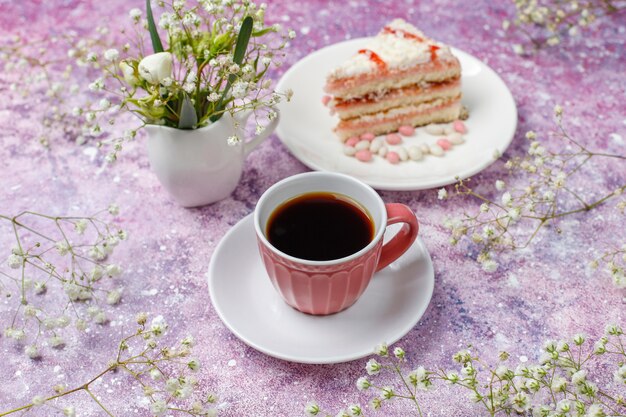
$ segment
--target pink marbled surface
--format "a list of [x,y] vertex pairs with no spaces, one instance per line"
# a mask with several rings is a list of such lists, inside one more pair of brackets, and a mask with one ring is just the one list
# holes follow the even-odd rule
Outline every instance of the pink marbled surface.
[[[2,74],[0,91],[12,98],[0,104],[0,213],[13,214],[27,208],[50,213],[90,213],[116,201],[123,210],[119,220],[131,235],[115,258],[125,266],[123,302],[109,311],[114,322],[83,335],[75,334],[64,350],[45,353],[37,363],[27,359],[17,344],[0,336],[0,411],[28,402],[35,394],[48,394],[53,380],[77,386],[107,364],[123,326],[128,329],[139,310],[166,316],[174,338],[192,333],[198,342],[195,354],[205,366],[199,376],[202,387],[218,392],[226,406],[222,416],[301,416],[304,403],[313,398],[332,410],[370,397],[357,392],[353,382],[363,374],[364,360],[329,366],[299,365],[277,360],[251,349],[231,334],[218,318],[209,301],[205,273],[215,247],[226,231],[252,210],[261,193],[277,180],[306,170],[274,136],[249,156],[241,183],[230,198],[205,208],[184,209],[170,201],[149,169],[143,137],[123,151],[120,162],[108,169],[91,145],[75,146],[70,135],[41,128],[37,98],[11,96],[6,87],[12,74]],[[450,248],[442,219],[459,214],[474,202],[459,200],[440,206],[433,191],[413,192],[380,192],[385,200],[406,203],[421,217],[421,234],[433,258],[436,275],[435,295],[419,324],[400,342],[409,352],[409,361],[431,367],[451,365],[449,356],[471,342],[487,359],[494,361],[500,350],[535,358],[544,339],[583,331],[595,336],[608,320],[624,323],[624,293],[614,289],[605,273],[588,271],[583,264],[597,252],[624,240],[626,221],[611,205],[586,214],[567,218],[559,224],[562,235],[546,229],[526,253],[504,257],[501,269],[489,276],[470,258],[465,247]],[[373,34],[391,18],[401,16],[419,25],[425,32],[476,56],[496,70],[510,87],[519,109],[519,130],[506,156],[521,155],[525,150],[523,135],[529,129],[544,133],[553,129],[552,108],[558,102],[566,108],[566,124],[582,142],[594,149],[623,154],[626,131],[625,77],[626,56],[623,20],[618,17],[596,24],[582,37],[564,41],[562,45],[526,58],[512,54],[511,43],[521,40],[500,30],[501,19],[514,13],[512,5],[479,1],[460,9],[453,2],[307,1],[269,0],[268,18],[295,28],[300,34],[292,43],[286,64],[275,76],[312,51],[335,42]],[[71,30],[88,35],[97,19],[113,29],[127,24],[127,9],[142,6],[144,2],[12,1],[0,0],[1,33],[46,38]],[[129,381],[118,375],[94,388],[116,415],[149,415],[139,402],[140,392],[128,390]],[[574,180],[573,186],[595,196],[624,182],[624,166],[613,162],[594,165]],[[423,408],[430,415],[475,415],[479,410],[455,394],[459,391],[443,389],[425,396]],[[86,396],[78,396],[66,404],[74,404],[81,416],[101,415]],[[487,185],[506,175],[500,161],[478,176],[479,183]],[[2,254],[8,254],[12,237],[3,224],[0,235]],[[386,410],[385,415],[407,415],[400,401]],[[42,149],[38,137],[49,132],[50,150]],[[51,50],[61,58],[67,56],[64,49],[50,44]],[[9,304],[0,301],[3,316]]]

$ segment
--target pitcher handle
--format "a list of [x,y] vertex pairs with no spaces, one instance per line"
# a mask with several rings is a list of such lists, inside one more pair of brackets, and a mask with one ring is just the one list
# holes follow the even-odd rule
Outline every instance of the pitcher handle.
[[[272,107],[270,108],[276,115],[276,117],[272,119],[262,132],[254,136],[254,138],[248,141],[244,145],[244,155],[246,156],[262,142],[273,133],[278,124],[280,120],[280,111],[276,108]],[[252,110],[248,110],[240,115],[238,118],[238,122],[243,126],[245,126],[245,123],[252,113]]]

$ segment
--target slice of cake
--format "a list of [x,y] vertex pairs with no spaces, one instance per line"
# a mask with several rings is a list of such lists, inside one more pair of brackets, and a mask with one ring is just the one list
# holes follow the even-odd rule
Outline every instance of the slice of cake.
[[340,119],[335,131],[342,140],[369,132],[377,135],[396,131],[402,125],[419,126],[439,122],[448,122],[459,118],[461,111],[461,69],[459,61],[451,52],[449,47],[427,37],[413,26],[401,19],[396,19],[382,29],[379,34],[355,55],[336,68],[328,75],[325,90],[331,96],[327,105]]

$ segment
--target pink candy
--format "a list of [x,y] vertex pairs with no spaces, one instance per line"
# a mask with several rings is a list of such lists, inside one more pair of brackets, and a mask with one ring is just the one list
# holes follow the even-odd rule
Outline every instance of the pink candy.
[[363,133],[360,137],[362,141],[363,140],[372,141],[375,137],[376,136],[372,133],[368,132],[367,133]]
[[391,164],[395,164],[399,163],[400,159],[400,157],[398,153],[391,151],[387,153],[386,156],[387,161],[391,163]]
[[451,149],[453,145],[448,139],[443,138],[438,140],[436,142],[443,150],[447,151]]
[[328,105],[328,104],[331,100],[331,96],[327,95],[324,95],[322,98],[322,103],[324,106]]
[[354,136],[356,137],[351,137],[345,141],[346,145],[354,147],[359,141],[359,137],[358,137]]
[[464,123],[460,120],[455,120],[453,123],[453,129],[457,132],[463,134],[467,133],[467,129]]
[[386,140],[388,144],[392,145],[396,145],[401,143],[402,142],[402,138],[397,134],[393,133],[386,135]]
[[361,150],[356,152],[355,156],[359,161],[363,162],[367,162],[371,160],[372,158],[372,153],[368,150]]
[[404,126],[400,126],[398,130],[399,133],[405,136],[410,136],[414,134],[415,130],[416,129],[412,126],[408,125],[402,125]]

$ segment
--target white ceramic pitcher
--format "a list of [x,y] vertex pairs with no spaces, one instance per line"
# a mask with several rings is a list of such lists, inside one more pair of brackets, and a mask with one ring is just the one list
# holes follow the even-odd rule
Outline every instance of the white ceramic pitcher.
[[[249,153],[273,132],[279,120],[279,111],[273,108],[277,115],[260,134],[246,142],[243,129],[251,113],[250,111],[232,116],[227,112],[216,122],[196,130],[182,130],[164,126],[152,125],[145,125],[148,134],[148,155],[151,166],[162,185],[179,204],[186,207],[202,206],[228,197],[236,187],[242,174],[245,159]],[[237,145],[229,145],[227,139],[232,136],[236,136],[242,140]]]

